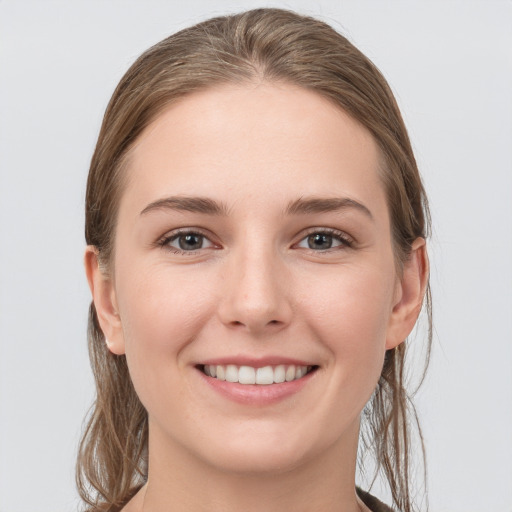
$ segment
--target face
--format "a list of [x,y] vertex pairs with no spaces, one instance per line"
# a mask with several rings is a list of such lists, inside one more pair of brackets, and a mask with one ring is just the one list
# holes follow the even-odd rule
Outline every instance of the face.
[[126,186],[119,207],[112,277],[96,279],[95,302],[111,351],[126,355],[134,386],[149,415],[151,444],[170,452],[184,451],[195,459],[223,469],[241,471],[283,470],[356,444],[359,415],[379,380],[385,352],[403,340],[412,326],[403,321],[404,280],[396,274],[385,193],[379,177],[379,152],[371,135],[355,121],[317,94],[288,85],[222,86],[191,95],[164,111],[142,135],[129,155]]

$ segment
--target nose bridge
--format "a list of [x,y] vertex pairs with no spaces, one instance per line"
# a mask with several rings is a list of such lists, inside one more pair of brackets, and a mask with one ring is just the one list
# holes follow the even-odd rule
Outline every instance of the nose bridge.
[[271,241],[267,238],[255,237],[245,234],[244,242],[234,248],[227,264],[227,278],[225,279],[224,294],[220,310],[222,322],[231,326],[244,327],[251,332],[255,332],[270,328],[274,329],[285,326],[290,321],[291,313],[291,308],[285,282],[285,274],[284,263]]

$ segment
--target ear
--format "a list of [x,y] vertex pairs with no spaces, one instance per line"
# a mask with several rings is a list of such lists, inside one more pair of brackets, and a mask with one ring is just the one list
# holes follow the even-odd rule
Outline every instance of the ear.
[[429,273],[429,266],[425,240],[422,238],[418,238],[413,242],[411,252],[403,267],[402,275],[397,283],[393,308],[388,326],[386,342],[386,350],[393,349],[405,340],[412,330],[420,313],[428,281]]
[[101,329],[104,333],[107,345],[110,351],[115,354],[120,355],[125,353],[124,339],[120,317],[118,311],[115,287],[112,278],[101,269],[98,258],[98,251],[95,246],[87,246],[84,259],[86,274]]

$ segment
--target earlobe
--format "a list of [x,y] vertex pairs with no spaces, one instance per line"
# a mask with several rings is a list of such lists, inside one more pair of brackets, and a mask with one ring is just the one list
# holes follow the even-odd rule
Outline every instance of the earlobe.
[[103,332],[107,346],[112,353],[120,355],[125,353],[124,340],[120,316],[118,312],[115,288],[111,277],[104,272],[99,264],[97,248],[93,246],[87,246],[85,253],[84,260],[86,274],[99,323]]
[[405,261],[401,278],[398,284],[398,290],[396,302],[393,307],[387,332],[386,345],[387,350],[394,348],[404,341],[411,332],[415,324],[420,313],[428,282],[429,272],[429,266],[425,240],[422,238],[418,238],[413,242],[409,258]]

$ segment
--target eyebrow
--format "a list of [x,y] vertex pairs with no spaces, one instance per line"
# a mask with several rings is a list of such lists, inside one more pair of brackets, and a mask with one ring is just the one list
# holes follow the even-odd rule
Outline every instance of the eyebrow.
[[[152,211],[159,210],[167,210],[184,211],[209,215],[224,216],[228,215],[229,208],[223,203],[220,203],[209,198],[199,197],[177,196],[173,196],[154,201],[148,205],[141,211],[140,215],[144,215]],[[318,213],[324,213],[351,209],[355,209],[360,211],[373,220],[373,217],[369,209],[361,203],[349,198],[322,198],[316,197],[306,198],[302,197],[289,203],[285,211],[286,215],[304,215]]]
[[160,210],[164,209],[197,213],[211,215],[228,215],[228,209],[226,205],[208,198],[198,197],[192,197],[174,196],[157,200],[149,204],[142,210],[140,215],[143,215],[155,210]]
[[303,197],[289,203],[289,204],[285,212],[290,215],[299,214],[325,213],[329,212],[353,209],[357,210],[363,213],[373,221],[373,216],[371,212],[366,206],[361,203],[349,198],[320,198],[318,197],[304,198]]

